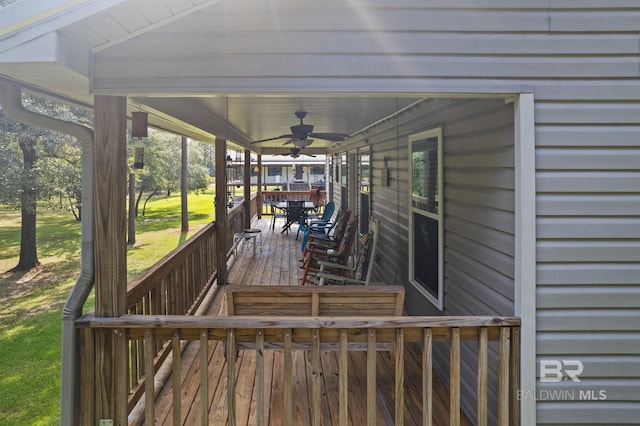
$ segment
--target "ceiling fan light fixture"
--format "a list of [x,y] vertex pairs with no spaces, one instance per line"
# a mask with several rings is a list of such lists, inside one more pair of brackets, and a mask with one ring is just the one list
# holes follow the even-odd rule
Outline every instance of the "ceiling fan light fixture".
[[305,124],[298,124],[300,125],[296,125],[290,126],[291,133],[296,135],[307,136],[311,133],[313,132],[314,127],[313,125]]
[[279,139],[288,139],[284,144],[289,144],[296,140],[313,140],[308,137],[335,142],[342,140],[348,137],[349,135],[341,133],[313,133],[314,126],[309,124],[304,124],[302,120],[308,114],[303,110],[299,110],[294,113],[300,120],[300,124],[290,126],[291,133],[254,141],[250,144],[254,144],[272,141]]
[[304,148],[312,144],[313,143],[313,139],[295,139],[290,142],[294,145],[294,146],[300,148]]

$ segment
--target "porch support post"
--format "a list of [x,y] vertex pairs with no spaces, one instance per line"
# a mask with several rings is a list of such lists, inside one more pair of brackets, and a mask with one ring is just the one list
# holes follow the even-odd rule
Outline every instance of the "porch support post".
[[262,156],[258,154],[257,161],[258,172],[257,175],[257,198],[258,196],[257,203],[258,207],[257,208],[257,215],[258,219],[262,218],[263,205],[262,203],[263,199],[262,194]]
[[244,155],[244,180],[243,184],[244,190],[244,228],[247,229],[251,227],[251,160],[251,151],[245,148]]
[[[535,133],[535,113],[534,94],[524,93],[516,97],[514,106],[516,178],[515,203],[516,232],[515,251],[515,277],[514,314],[522,319],[520,334],[520,390],[535,393],[537,381],[536,374],[536,314],[537,310],[536,303],[537,268],[536,251],[536,196]],[[523,398],[515,401],[516,406],[512,411],[512,424],[517,424],[514,416],[520,415],[519,421],[524,425],[536,425],[536,403],[535,398]]]
[[[94,158],[95,178],[94,182],[95,236],[95,303],[97,316],[106,317],[117,317],[126,313],[127,280],[126,273],[126,205],[127,177],[126,98],[113,96],[95,96],[95,141]],[[127,423],[127,355],[125,335],[119,331],[114,332],[106,330],[96,332],[95,349],[95,424],[99,424],[99,419],[112,419],[114,424],[122,425]]]
[[227,188],[226,149],[226,139],[216,138],[215,143],[215,167],[216,171],[215,200],[216,244],[216,262],[218,273],[218,285],[227,285],[226,246],[227,222]]

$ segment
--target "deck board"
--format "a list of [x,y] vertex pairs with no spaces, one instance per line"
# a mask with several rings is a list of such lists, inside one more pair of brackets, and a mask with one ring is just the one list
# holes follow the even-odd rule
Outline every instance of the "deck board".
[[[298,285],[301,273],[299,265],[301,239],[295,240],[296,230],[295,224],[289,233],[279,233],[285,219],[277,219],[275,231],[270,230],[270,216],[252,223],[252,227],[262,229],[261,240],[253,257],[251,244],[241,245],[229,273],[229,285]],[[226,395],[227,383],[227,365],[224,353],[224,344],[210,340],[208,349],[209,425],[227,425],[228,416]],[[238,425],[256,425],[257,411],[256,407],[257,395],[255,385],[256,355],[254,350],[239,350],[236,368],[236,421]],[[201,424],[199,341],[188,343],[182,354],[181,382],[182,386],[182,425]],[[265,423],[274,426],[284,424],[284,377],[283,373],[284,355],[282,351],[267,350],[264,355],[265,389]],[[311,424],[312,366],[311,351],[293,351],[294,374],[292,386],[293,394],[293,424]],[[349,425],[359,426],[366,424],[366,352],[351,351],[348,359]],[[338,351],[321,352],[321,412],[324,425],[339,424]],[[405,354],[405,425],[422,425],[421,388],[421,359],[419,354],[408,345]],[[377,382],[377,421],[379,425],[391,425],[394,421],[394,362],[389,352],[377,352],[376,367],[379,375]],[[156,399],[156,425],[172,425],[172,382],[170,377]],[[449,425],[448,393],[441,381],[434,377],[434,425]],[[218,288],[206,315],[225,315],[226,311],[224,288]],[[469,425],[467,418],[462,415],[462,425]]]

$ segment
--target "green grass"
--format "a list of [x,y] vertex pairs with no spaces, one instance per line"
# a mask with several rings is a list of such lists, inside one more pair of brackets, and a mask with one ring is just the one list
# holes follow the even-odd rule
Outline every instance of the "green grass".
[[[20,244],[20,212],[0,207],[0,333],[0,426],[19,425],[59,425],[59,417],[61,338],[61,310],[79,272],[80,246],[80,224],[74,220],[71,214],[39,212],[37,226],[38,254],[41,266],[27,273],[11,273],[7,271],[18,263]],[[213,195],[210,191],[204,194],[189,196],[190,230],[185,236],[180,233],[180,197],[178,193],[169,197],[155,197],[148,203],[145,218],[138,218],[136,226],[136,245],[128,249],[128,279],[138,275],[213,219]],[[85,310],[93,307],[93,300],[89,300]]]

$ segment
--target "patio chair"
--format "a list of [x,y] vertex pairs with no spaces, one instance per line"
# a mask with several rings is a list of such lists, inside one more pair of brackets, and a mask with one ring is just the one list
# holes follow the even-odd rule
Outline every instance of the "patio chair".
[[289,201],[287,207],[286,216],[287,224],[285,228],[288,233],[290,227],[293,223],[298,222],[299,224],[304,223],[305,213],[304,201]]
[[344,235],[337,250],[331,248],[327,248],[319,246],[309,246],[305,251],[305,256],[302,261],[301,269],[303,269],[302,276],[300,279],[300,284],[303,285],[314,282],[314,275],[320,270],[319,261],[322,260],[344,265],[347,263],[351,254],[352,246],[358,227],[358,218],[356,215],[354,219],[347,224]]
[[322,204],[322,197],[321,188],[319,187],[312,187],[309,198],[309,202],[310,201],[317,205]]
[[329,261],[319,261],[320,269],[316,275],[315,283],[318,285],[335,284],[340,285],[367,285],[370,283],[372,268],[371,262],[375,260],[376,249],[379,236],[379,222],[372,218],[369,225],[369,232],[362,235],[360,242],[360,253],[355,264],[352,268],[347,265],[343,265]]
[[301,251],[304,253],[309,245],[317,245],[325,247],[337,249],[344,235],[345,230],[351,216],[351,210],[340,208],[336,217],[335,221],[325,224],[319,224],[310,229],[304,236],[301,247]]
[[276,207],[277,203],[281,201],[282,196],[278,195],[271,194],[263,196],[263,204],[268,205],[270,209],[271,219],[271,229],[274,231],[277,218],[286,219],[286,215],[284,211]]
[[319,229],[329,223],[330,220],[333,215],[335,208],[335,203],[332,201],[325,205],[324,210],[322,216],[316,219],[309,220],[309,216],[305,221],[301,221],[296,236],[297,241],[300,232],[306,233],[313,228]]
[[[335,226],[339,223],[345,212],[340,207],[335,216],[334,220],[329,219],[329,220],[325,222],[320,220],[313,221],[305,232],[304,232],[301,246],[301,250],[303,252],[310,237],[315,236],[329,236],[334,229]],[[345,226],[348,219],[344,222]]]

